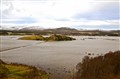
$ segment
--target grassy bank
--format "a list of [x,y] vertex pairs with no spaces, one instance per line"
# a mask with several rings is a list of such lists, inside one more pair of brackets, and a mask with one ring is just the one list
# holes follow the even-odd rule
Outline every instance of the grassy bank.
[[0,79],[49,79],[49,76],[45,71],[39,70],[36,68],[31,66],[20,64],[13,63],[9,64],[6,63],[1,60],[0,61]]
[[76,66],[78,67],[76,67],[78,71],[76,74],[76,78],[74,79],[120,79],[120,51],[115,51],[117,52],[110,52],[104,55],[105,56],[100,56],[92,58],[88,57],[89,56],[84,57],[83,61]]

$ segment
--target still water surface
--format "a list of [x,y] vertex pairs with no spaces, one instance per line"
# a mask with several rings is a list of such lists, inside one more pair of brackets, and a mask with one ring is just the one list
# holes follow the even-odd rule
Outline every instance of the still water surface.
[[52,42],[33,41],[23,40],[16,40],[21,36],[0,36],[1,40],[0,45],[1,43],[1,50],[0,48],[1,54],[1,59],[7,62],[12,62],[26,64],[31,65],[42,68],[48,72],[49,73],[53,75],[53,78],[51,79],[64,79],[70,77],[69,75],[71,74],[71,77],[74,72],[75,72],[75,68],[76,64],[80,62],[84,56],[87,56],[89,52],[90,53],[93,54],[90,56],[95,56],[102,55],[110,51],[113,51],[120,50],[119,45],[119,41],[120,37],[112,37],[104,36],[106,37],[92,36],[73,36],[78,40],[70,41]]

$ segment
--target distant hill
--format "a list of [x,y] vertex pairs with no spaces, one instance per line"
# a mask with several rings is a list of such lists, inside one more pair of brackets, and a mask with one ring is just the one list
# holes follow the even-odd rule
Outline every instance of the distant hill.
[[44,28],[40,26],[28,26],[30,27],[26,26],[28,27],[24,27],[19,30],[24,31],[30,31],[35,30],[33,31],[38,30],[43,30]]
[[46,29],[43,31],[56,34],[68,34],[79,33],[79,30],[72,28],[65,27],[61,27],[61,28],[50,29]]
[[32,30],[43,30],[44,28],[40,26],[0,26],[0,29],[3,30],[19,30],[23,31]]
[[120,30],[108,30],[110,31],[106,30],[80,30],[73,28],[63,27],[57,28],[45,29],[40,26],[26,26],[22,27],[18,28],[20,27],[10,27],[8,28],[4,27],[0,27],[0,34],[3,35],[11,34],[14,35],[20,35],[18,34],[23,35],[24,33],[24,35],[28,34],[27,35],[35,34],[39,35],[43,35],[58,34],[68,35],[72,35],[83,36],[81,35],[86,36],[120,36]]

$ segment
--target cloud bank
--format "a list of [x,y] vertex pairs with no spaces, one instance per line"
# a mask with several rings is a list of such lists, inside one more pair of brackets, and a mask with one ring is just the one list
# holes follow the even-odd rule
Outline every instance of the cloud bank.
[[18,26],[41,26],[45,28],[49,28],[66,27],[73,27],[81,29],[119,29],[119,22],[120,22],[119,18],[120,18],[119,14],[120,8],[119,4],[119,0],[1,0],[0,14],[1,20],[1,25]]

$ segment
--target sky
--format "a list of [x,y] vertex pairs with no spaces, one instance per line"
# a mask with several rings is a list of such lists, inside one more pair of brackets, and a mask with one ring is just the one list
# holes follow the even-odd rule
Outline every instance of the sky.
[[109,30],[113,30],[120,29],[120,11],[120,1],[118,0],[0,0],[0,22],[1,26],[14,26],[18,27],[25,26],[39,26],[43,28],[52,28],[67,27],[81,29],[96,29]]

